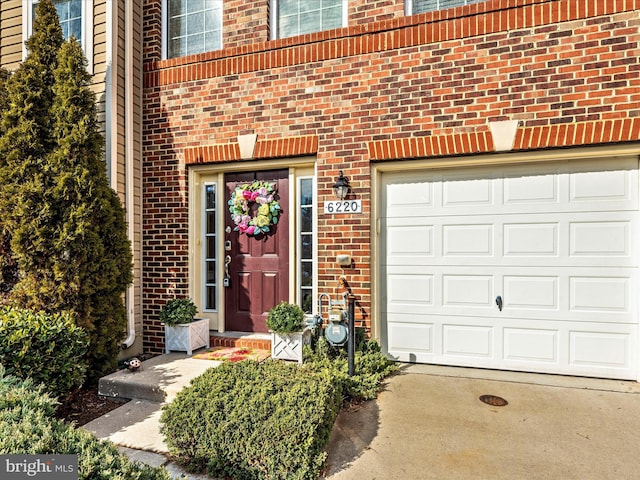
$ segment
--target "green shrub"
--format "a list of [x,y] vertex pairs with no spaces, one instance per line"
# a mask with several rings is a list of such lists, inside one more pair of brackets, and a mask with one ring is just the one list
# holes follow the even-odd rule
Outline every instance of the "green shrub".
[[35,313],[28,311],[2,307],[0,311],[0,361],[7,373],[23,379],[32,378],[35,383],[42,384],[55,397],[66,395],[83,383],[87,366],[84,357],[87,351],[88,339],[84,330],[75,325],[73,316],[67,313],[55,314]]
[[159,320],[169,326],[173,326],[179,324],[186,324],[192,321],[197,312],[197,307],[190,298],[175,298],[169,300],[162,309],[159,314]]
[[266,321],[268,328],[273,332],[285,334],[302,331],[303,328],[304,312],[298,304],[291,304],[283,301],[274,307],[270,309]]
[[99,440],[86,430],[75,428],[71,425],[53,418],[55,402],[40,386],[36,387],[31,380],[23,381],[11,376],[5,376],[0,368],[0,455],[21,454],[77,454],[79,466],[78,476],[79,480],[170,480],[170,476],[165,470],[130,462],[126,457],[120,454],[116,446],[108,442]]
[[348,360],[346,347],[336,348],[330,345],[323,336],[314,341],[313,349],[305,347],[305,368],[315,371],[324,371],[331,375],[340,386],[344,399],[359,401],[375,399],[382,386],[382,380],[397,370],[397,365],[382,354],[378,343],[373,339],[366,340],[362,334],[356,334],[356,351],[354,357],[354,373],[353,377],[348,377]]
[[324,449],[341,402],[341,393],[327,371],[311,372],[296,365],[273,361],[257,362],[245,361],[236,363],[226,363],[215,369],[211,369],[192,381],[191,385],[179,393],[175,400],[164,408],[161,419],[163,432],[171,452],[194,470],[202,471],[206,469],[210,475],[217,475],[246,480],[271,479],[317,479],[326,455]]
[[132,281],[133,258],[127,228],[125,212],[118,195],[110,186],[104,158],[104,141],[98,116],[97,102],[81,45],[76,39],[65,42],[56,9],[51,1],[39,1],[36,8],[32,34],[26,43],[27,56],[7,80],[3,96],[7,103],[0,119],[0,241],[5,259],[0,264],[7,302],[16,307],[48,312],[73,311],[77,325],[85,329],[92,343],[87,355],[89,362],[88,376],[94,380],[115,368],[122,341],[126,334],[127,318],[123,295]]

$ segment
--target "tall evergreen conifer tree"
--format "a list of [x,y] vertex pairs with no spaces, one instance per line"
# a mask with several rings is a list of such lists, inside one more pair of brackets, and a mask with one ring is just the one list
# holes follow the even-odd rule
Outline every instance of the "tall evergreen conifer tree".
[[[17,272],[16,263],[11,253],[10,240],[10,235],[4,224],[3,218],[0,216],[0,304],[6,301],[6,294],[12,289],[16,282],[17,276]],[[9,107],[9,101],[7,87],[7,82],[10,76],[9,71],[4,68],[0,68],[0,138],[4,137],[4,128],[1,120],[5,113]],[[3,161],[0,158],[0,169]]]
[[[32,233],[44,224],[51,224],[53,219],[45,201],[44,196],[50,185],[50,178],[46,166],[46,157],[53,147],[50,115],[53,99],[53,72],[57,65],[57,53],[64,40],[56,10],[50,0],[44,0],[37,5],[32,37],[27,41],[28,56],[15,72],[7,81],[6,90],[8,105],[2,117],[0,145],[0,212],[3,224],[4,244],[8,243],[19,273],[17,287],[25,282],[24,272],[48,272],[48,255],[50,244],[48,239]],[[46,290],[47,278],[42,278],[43,290]],[[14,288],[11,297],[18,291]]]
[[10,293],[11,302],[21,307],[50,312],[65,310],[76,312],[78,324],[89,333],[91,343],[89,351],[89,377],[96,378],[112,369],[125,333],[126,313],[122,296],[132,280],[132,254],[127,236],[124,210],[117,195],[109,186],[103,156],[103,140],[97,121],[95,96],[89,87],[90,80],[81,46],[77,40],[64,41],[52,0],[41,0],[37,7],[33,35],[27,43],[29,56],[7,83],[10,105],[4,117],[5,134],[0,141],[0,155],[6,152],[4,163],[0,164],[0,214],[8,215],[7,230],[11,237],[11,247],[18,266],[18,282]]
[[117,194],[109,187],[103,155],[103,139],[98,127],[95,95],[89,88],[91,78],[86,69],[86,63],[81,46],[74,37],[61,47],[53,86],[54,100],[52,111],[53,131],[56,147],[51,154],[48,163],[55,181],[51,194],[51,207],[58,221],[53,249],[58,260],[53,266],[58,290],[57,299],[61,309],[77,311],[79,324],[89,332],[91,340],[90,355],[90,368],[96,376],[115,367],[115,358],[125,333],[126,312],[122,297],[132,279],[132,258],[125,220],[125,213]]

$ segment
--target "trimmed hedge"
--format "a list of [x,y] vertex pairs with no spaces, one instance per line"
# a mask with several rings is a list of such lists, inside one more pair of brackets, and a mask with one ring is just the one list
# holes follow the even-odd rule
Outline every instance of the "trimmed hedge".
[[329,374],[339,386],[345,400],[360,401],[371,400],[376,398],[382,386],[382,381],[398,369],[397,365],[382,354],[379,344],[374,340],[364,339],[362,332],[356,331],[356,351],[354,357],[354,376],[348,377],[348,360],[345,348],[336,348],[330,345],[324,337],[314,338],[314,349],[305,347],[305,368],[315,371],[330,372]]
[[130,462],[125,456],[120,454],[116,446],[106,441],[100,441],[89,432],[53,418],[55,402],[40,386],[36,387],[31,380],[20,380],[14,377],[4,375],[0,367],[0,455],[19,454],[77,454],[79,466],[78,476],[80,480],[170,480],[171,477],[166,470]]
[[296,365],[273,361],[262,362],[245,361],[236,363],[225,363],[193,380],[191,385],[179,393],[172,403],[164,407],[161,419],[163,432],[171,452],[194,471],[208,471],[209,474],[247,480],[277,479],[302,480],[318,478],[326,456],[324,449],[342,401],[342,392],[328,371],[311,371]]
[[30,378],[37,384],[43,384],[49,393],[57,397],[64,396],[83,383],[87,367],[86,355],[88,344],[88,337],[82,328],[76,326],[73,315],[66,313],[56,314],[34,313],[29,311],[2,307],[0,311],[0,364],[4,366],[6,373],[23,379]]

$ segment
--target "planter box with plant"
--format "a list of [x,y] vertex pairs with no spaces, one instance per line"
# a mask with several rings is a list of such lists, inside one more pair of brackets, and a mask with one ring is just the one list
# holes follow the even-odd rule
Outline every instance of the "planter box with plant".
[[303,346],[310,343],[311,333],[311,329],[305,324],[304,319],[305,315],[303,310],[297,305],[289,303],[283,301],[279,304],[271,309],[267,317],[267,325],[272,334],[271,351],[272,358],[297,361],[300,365],[303,361]]
[[166,353],[173,351],[185,351],[188,355],[192,355],[193,350],[203,347],[209,347],[210,343],[209,330],[209,323],[208,319],[196,319],[194,317],[197,312],[197,308],[190,298],[176,298],[168,301],[160,312],[159,319],[165,326],[165,349]]

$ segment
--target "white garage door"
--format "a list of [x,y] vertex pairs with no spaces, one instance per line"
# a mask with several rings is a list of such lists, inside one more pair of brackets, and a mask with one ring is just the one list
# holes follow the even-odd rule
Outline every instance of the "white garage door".
[[629,379],[638,379],[638,158],[604,158],[597,161],[588,161],[415,173],[384,173],[382,177],[382,248],[381,257],[383,342],[389,355],[403,361]]

